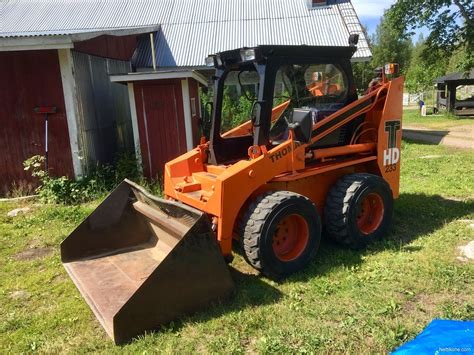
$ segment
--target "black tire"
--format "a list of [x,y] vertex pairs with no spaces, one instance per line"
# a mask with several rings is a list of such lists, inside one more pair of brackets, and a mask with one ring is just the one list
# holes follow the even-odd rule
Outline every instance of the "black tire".
[[[393,211],[393,196],[389,184],[382,178],[375,175],[364,173],[358,173],[345,176],[338,181],[331,189],[327,197],[324,212],[324,224],[325,230],[329,237],[341,244],[356,250],[364,248],[370,243],[380,238],[386,234],[391,222]],[[383,204],[383,209],[372,207],[374,211],[381,211],[379,215],[372,218],[373,225],[371,225],[364,232],[358,224],[358,220],[361,216],[361,210],[363,202],[370,195],[372,199],[375,195],[375,199]]]
[[[241,222],[241,241],[245,257],[248,263],[264,274],[272,278],[279,279],[283,278],[306,267],[315,255],[319,247],[321,239],[321,221],[315,205],[307,198],[299,194],[287,191],[267,192],[260,196],[250,205]],[[305,232],[300,234],[305,241],[298,246],[300,250],[294,258],[283,260],[277,255],[272,244],[274,235],[278,233],[277,228],[280,222],[289,217],[298,220],[304,220]]]

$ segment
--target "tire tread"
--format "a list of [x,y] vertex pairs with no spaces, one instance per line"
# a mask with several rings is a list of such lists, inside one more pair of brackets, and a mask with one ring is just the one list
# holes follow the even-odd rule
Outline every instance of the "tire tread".
[[386,185],[389,189],[388,184],[380,177],[376,175],[365,173],[355,173],[343,177],[332,187],[328,193],[324,210],[325,229],[330,238],[343,245],[356,249],[362,247],[360,239],[355,235],[351,234],[348,227],[349,221],[350,203],[360,188],[365,184],[368,179],[376,179],[378,183]]
[[282,203],[289,200],[298,200],[302,198],[312,203],[309,199],[299,194],[288,191],[270,191],[272,192],[267,192],[258,197],[252,202],[241,220],[240,231],[242,238],[243,251],[244,257],[249,264],[259,271],[264,272],[259,247],[260,243],[259,242],[265,222],[275,208]]

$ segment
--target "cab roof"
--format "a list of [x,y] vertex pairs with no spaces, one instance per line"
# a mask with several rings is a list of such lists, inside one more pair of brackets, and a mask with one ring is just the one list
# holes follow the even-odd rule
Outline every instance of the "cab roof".
[[255,50],[256,56],[255,62],[265,62],[272,59],[283,58],[290,62],[307,61],[332,61],[350,60],[353,55],[357,50],[357,46],[313,46],[301,45],[297,46],[289,45],[262,45],[255,47],[245,47],[221,52],[215,55],[221,59],[223,66],[241,63],[244,63],[241,57],[241,51],[251,49]]

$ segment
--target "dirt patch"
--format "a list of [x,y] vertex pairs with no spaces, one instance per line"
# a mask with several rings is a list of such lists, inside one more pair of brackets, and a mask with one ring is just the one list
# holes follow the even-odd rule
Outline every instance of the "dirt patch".
[[444,293],[437,293],[431,294],[419,293],[412,298],[406,301],[402,306],[403,312],[410,313],[422,312],[432,317],[436,315],[439,311],[439,307],[445,304],[450,302],[458,304],[468,301],[466,297],[462,295],[456,295]]
[[19,290],[11,292],[10,291],[9,298],[10,298],[14,300],[25,300],[30,298],[31,294],[28,292],[24,290]]
[[42,258],[46,256],[51,255],[54,251],[55,250],[51,247],[44,247],[40,248],[30,248],[23,251],[15,255],[15,259],[17,260],[24,261],[28,261]]
[[57,274],[56,276],[55,274],[51,280],[52,283],[60,283],[64,281],[65,280],[69,280],[69,278],[64,274]]
[[472,125],[458,125],[460,126],[455,126],[451,128],[450,127],[450,131],[458,133],[459,135],[467,138],[472,139],[473,136],[474,138],[474,126]]
[[435,311],[437,303],[439,303],[439,298],[444,296],[439,295],[435,296],[431,295],[427,295],[422,293],[416,295],[411,299],[404,303],[402,307],[403,311],[410,313],[417,312],[415,311],[420,311],[424,313],[431,314]]
[[472,126],[468,129],[464,127],[457,127],[446,130],[427,129],[427,128],[405,126],[403,129],[403,137],[413,140],[439,145],[439,144],[452,147],[461,148],[467,148],[474,149],[474,141],[472,138]]

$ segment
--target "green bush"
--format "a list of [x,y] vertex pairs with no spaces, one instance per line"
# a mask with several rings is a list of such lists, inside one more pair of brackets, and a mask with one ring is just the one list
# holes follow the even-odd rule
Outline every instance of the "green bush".
[[40,184],[36,191],[41,201],[45,203],[68,204],[76,204],[85,202],[102,197],[114,188],[125,178],[133,180],[144,185],[154,193],[161,194],[161,187],[159,182],[152,183],[146,182],[138,169],[136,160],[134,156],[130,154],[121,154],[113,164],[109,164],[99,165],[92,169],[87,175],[76,180],[71,179],[65,176],[57,177],[50,177],[44,169],[44,157],[37,155],[26,160],[23,164],[26,171],[31,171],[32,176],[39,179]]
[[242,95],[237,98],[233,98],[230,94],[228,88],[225,88],[224,93],[222,114],[221,129],[222,133],[234,128],[238,126],[246,121],[250,119],[253,100],[246,97]]

